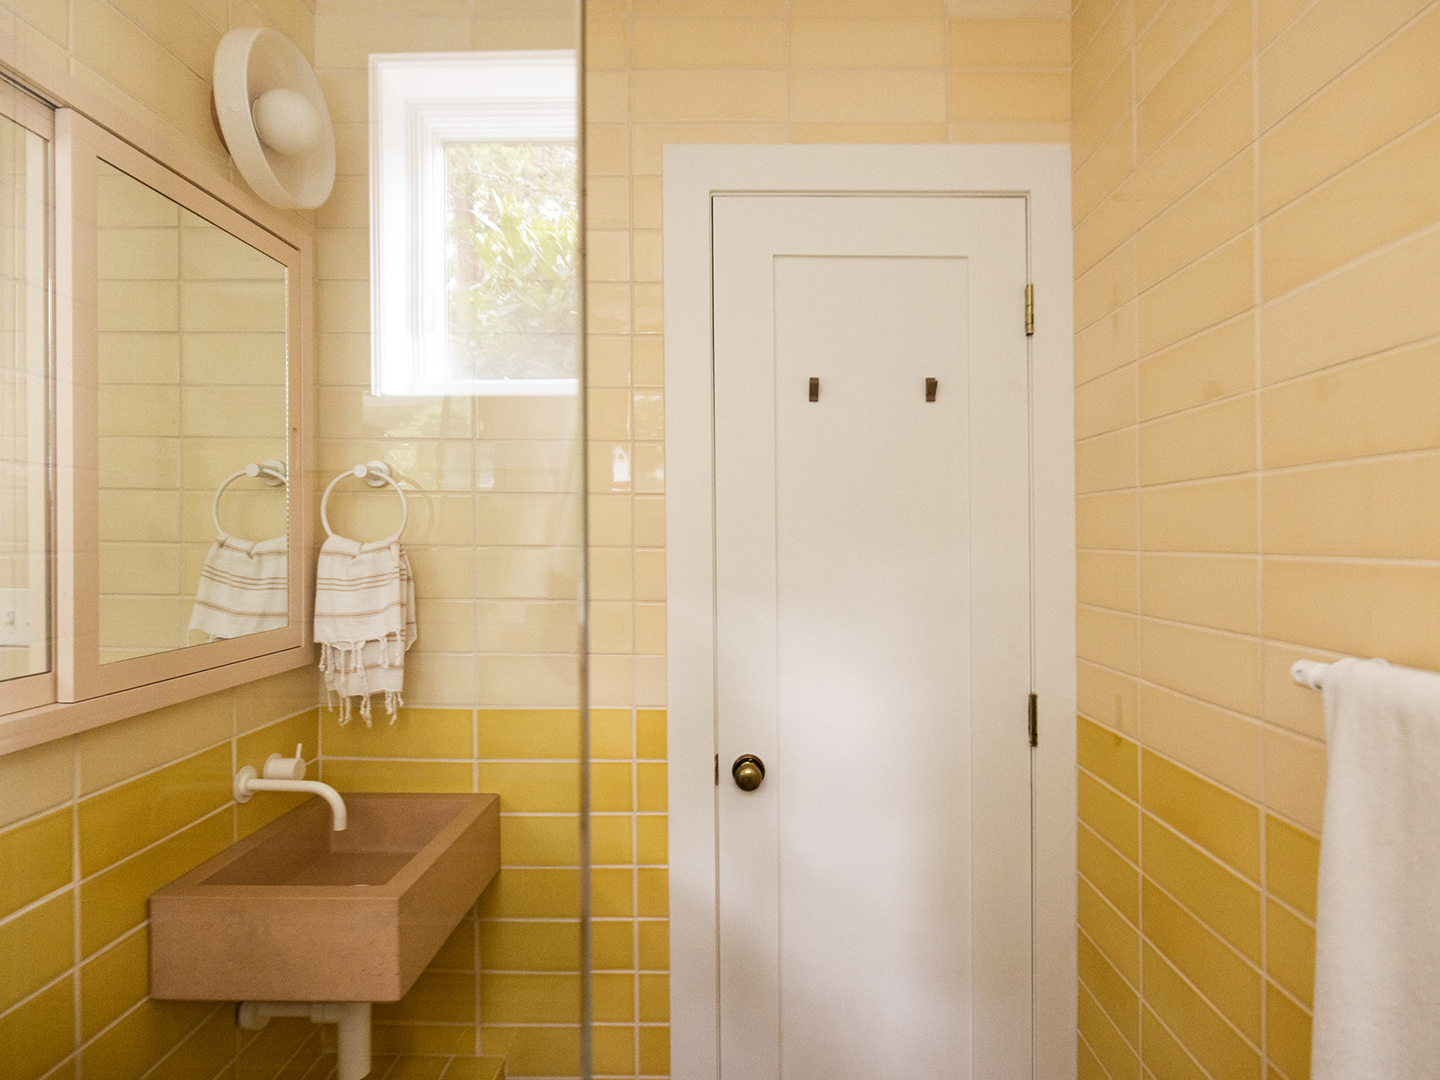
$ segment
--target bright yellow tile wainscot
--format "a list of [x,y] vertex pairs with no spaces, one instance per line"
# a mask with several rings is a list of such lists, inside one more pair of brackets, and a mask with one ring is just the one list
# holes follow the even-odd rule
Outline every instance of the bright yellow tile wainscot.
[[[1440,205],[1423,182],[1440,118],[1440,84],[1422,74],[1440,26],[1440,6],[1423,0],[1349,4],[1336,0],[1086,0],[1074,10],[1072,88],[1075,185],[1077,448],[1079,499],[1081,928],[1141,999],[1137,1040],[1129,1007],[1107,1027],[1086,1011],[1120,999],[1082,988],[1080,1074],[1186,1076],[1303,1078],[1307,1075],[1317,861],[1325,762],[1318,697],[1288,683],[1290,662],[1352,653],[1434,668],[1440,541],[1419,511],[1440,474],[1440,397],[1424,391],[1434,376],[1435,312],[1409,300],[1440,279]],[[1116,811],[1094,795],[1099,783],[1140,812],[1138,854],[1115,842]],[[1127,889],[1115,890],[1128,873],[1141,881],[1138,922]]]

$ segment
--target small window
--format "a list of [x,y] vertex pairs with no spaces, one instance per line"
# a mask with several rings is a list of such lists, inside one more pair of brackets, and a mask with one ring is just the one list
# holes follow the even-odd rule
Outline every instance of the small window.
[[577,388],[579,263],[575,55],[570,51],[377,55],[370,57],[371,160],[372,382],[376,394],[429,396],[456,395],[574,394]]

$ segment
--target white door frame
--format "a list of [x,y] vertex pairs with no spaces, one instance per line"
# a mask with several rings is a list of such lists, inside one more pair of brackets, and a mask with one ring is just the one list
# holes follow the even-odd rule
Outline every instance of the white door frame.
[[1076,1075],[1075,596],[1072,275],[1069,148],[1062,145],[671,145],[663,149],[668,677],[669,870],[671,1075],[676,1080],[718,1080],[718,976],[716,888],[715,711],[711,199],[718,193],[917,193],[1026,195],[1028,208],[1030,277],[1035,293],[1034,334],[1030,339],[1031,384],[1034,688],[1039,700],[1039,742],[1033,754],[1035,1077],[1062,1080]]

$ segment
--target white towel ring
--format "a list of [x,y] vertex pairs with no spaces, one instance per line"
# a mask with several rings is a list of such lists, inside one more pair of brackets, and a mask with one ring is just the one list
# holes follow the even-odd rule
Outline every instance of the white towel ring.
[[377,487],[388,483],[399,495],[402,511],[402,517],[400,525],[396,532],[382,542],[387,543],[396,541],[403,532],[408,521],[408,506],[404,492],[392,476],[388,464],[382,461],[374,460],[363,464],[357,464],[351,469],[335,477],[326,488],[321,500],[320,513],[322,523],[328,538],[336,535],[329,525],[327,513],[328,500],[332,491],[340,481],[348,477],[352,477],[365,480],[367,484]]
[[275,459],[269,459],[262,463],[249,463],[242,469],[230,475],[218,486],[212,501],[212,518],[218,535],[226,535],[220,521],[218,513],[221,496],[232,482],[242,477],[260,478],[271,487],[283,486],[287,483],[286,464]]

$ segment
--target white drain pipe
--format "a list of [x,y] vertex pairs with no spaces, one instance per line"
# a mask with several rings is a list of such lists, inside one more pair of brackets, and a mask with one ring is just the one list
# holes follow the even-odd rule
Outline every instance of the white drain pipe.
[[334,1023],[338,1025],[338,1053],[337,1072],[338,1080],[361,1080],[371,1072],[371,1004],[367,1002],[278,1002],[249,1001],[240,1003],[237,1012],[239,1026],[249,1030],[261,1030],[272,1017],[305,1017],[316,1023]]

